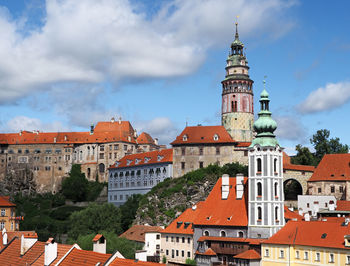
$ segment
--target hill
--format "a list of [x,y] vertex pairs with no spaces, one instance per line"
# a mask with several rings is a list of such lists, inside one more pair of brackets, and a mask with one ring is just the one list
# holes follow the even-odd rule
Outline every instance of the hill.
[[248,174],[248,167],[237,163],[231,163],[221,167],[216,165],[209,165],[208,167],[192,171],[179,178],[167,179],[153,187],[151,191],[140,198],[139,206],[136,212],[136,216],[133,224],[139,224],[162,225],[167,226],[169,223],[186,209],[190,207],[199,201],[204,201],[221,175],[226,174],[230,176],[235,176],[239,173],[243,173],[246,177]]

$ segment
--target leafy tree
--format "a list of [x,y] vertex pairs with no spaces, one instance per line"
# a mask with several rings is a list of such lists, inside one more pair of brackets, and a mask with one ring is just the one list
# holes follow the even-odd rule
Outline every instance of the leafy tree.
[[195,266],[196,265],[196,261],[193,259],[187,258],[186,261],[186,265],[194,265]]
[[[101,231],[100,233],[103,234],[106,239],[107,244],[106,251],[108,253],[113,253],[117,250],[126,258],[131,259],[135,259],[134,255],[136,251],[137,250],[141,250],[143,247],[143,245],[139,243],[123,238],[118,237],[114,232]],[[77,243],[82,249],[87,250],[91,250],[93,249],[93,245],[92,240],[96,234],[94,233],[92,234],[82,235],[78,237],[77,241],[70,240],[70,243]]]
[[70,220],[71,227],[68,234],[71,239],[75,240],[81,235],[92,234],[96,234],[100,231],[104,230],[106,231],[115,233],[119,235],[122,232],[121,227],[121,214],[119,209],[115,205],[106,203],[101,205],[91,203],[87,208],[81,211],[72,213],[69,220]]
[[297,155],[291,158],[291,162],[292,164],[303,165],[315,165],[317,164],[315,156],[310,152],[309,148],[305,147],[304,147],[300,144],[299,143],[296,147]]
[[86,200],[88,188],[88,181],[85,177],[85,174],[81,172],[81,166],[77,164],[73,164],[70,172],[69,177],[63,180],[62,185],[62,192],[65,197],[74,201],[82,201]]
[[326,129],[321,129],[316,132],[316,134],[314,134],[310,140],[311,144],[313,144],[313,145],[315,149],[315,155],[317,163],[319,163],[322,158],[325,154],[344,153],[348,153],[349,149],[348,145],[344,144],[346,145],[341,144],[339,138],[335,138],[329,139],[330,135],[330,131]]
[[128,199],[121,207],[120,205],[121,217],[121,222],[122,230],[124,231],[128,230],[132,223],[135,218],[136,212],[139,206],[139,203],[142,197],[143,196],[139,194],[135,194],[128,198]]

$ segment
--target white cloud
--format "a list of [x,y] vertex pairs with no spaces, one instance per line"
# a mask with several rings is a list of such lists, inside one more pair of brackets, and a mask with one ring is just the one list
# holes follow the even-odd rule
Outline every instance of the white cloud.
[[[0,102],[8,102],[41,91],[46,91],[70,82],[85,84],[101,84],[107,81],[119,81],[123,79],[171,77],[188,74],[196,70],[203,61],[207,50],[212,47],[226,45],[233,37],[233,19],[236,14],[240,14],[241,31],[247,35],[267,33],[278,36],[289,30],[293,23],[284,16],[289,7],[294,4],[294,1],[271,0],[264,1],[252,0],[212,0],[198,1],[174,0],[160,8],[158,12],[150,18],[141,10],[136,11],[128,0],[87,0],[83,1],[65,0],[47,0],[46,5],[46,16],[39,28],[31,28],[28,32],[22,22],[27,18],[12,19],[5,9],[0,9]],[[63,85],[62,89],[69,90]]]
[[17,116],[6,122],[4,130],[6,132],[18,132],[21,130],[27,130],[29,131],[36,130],[48,132],[58,132],[69,131],[68,127],[63,126],[61,122],[55,121],[48,123],[43,123],[40,119],[36,118],[26,117],[28,116]]
[[306,139],[305,140],[306,132],[306,131],[300,120],[295,116],[274,116],[275,121],[276,119],[277,125],[277,129],[275,133],[277,137],[282,139],[294,141],[298,141],[300,143],[305,143]]
[[307,98],[302,103],[297,106],[297,109],[302,113],[313,113],[333,109],[341,106],[350,100],[350,82],[341,82],[337,83],[328,83],[325,87],[321,87],[316,90],[311,92]]
[[167,144],[167,145],[174,140],[179,133],[179,131],[174,124],[169,118],[165,117],[158,117],[148,121],[137,121],[134,123],[137,130],[139,134],[142,132],[146,132],[150,134],[153,138],[158,138],[160,144]]

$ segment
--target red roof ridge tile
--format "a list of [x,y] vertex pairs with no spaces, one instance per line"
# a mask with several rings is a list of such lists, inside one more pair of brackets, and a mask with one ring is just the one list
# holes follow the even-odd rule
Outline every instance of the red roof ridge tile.
[[250,250],[247,250],[241,253],[234,256],[234,258],[244,259],[251,260],[260,260],[261,258],[261,256],[257,251],[253,249],[248,249]]

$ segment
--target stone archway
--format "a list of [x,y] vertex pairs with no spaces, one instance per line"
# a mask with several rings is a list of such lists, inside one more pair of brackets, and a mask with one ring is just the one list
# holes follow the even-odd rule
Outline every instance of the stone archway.
[[303,188],[299,181],[295,179],[291,178],[286,180],[283,183],[284,190],[284,194],[285,200],[297,200],[298,195],[303,195]]

